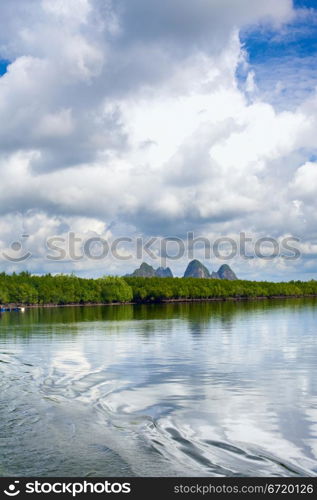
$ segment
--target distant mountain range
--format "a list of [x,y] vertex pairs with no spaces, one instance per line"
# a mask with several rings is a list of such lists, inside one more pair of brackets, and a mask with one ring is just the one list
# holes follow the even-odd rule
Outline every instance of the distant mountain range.
[[236,280],[238,279],[236,275],[230,267],[229,265],[225,264],[221,266],[217,272],[210,273],[208,269],[198,260],[194,260],[189,263],[183,277],[207,278],[216,279]]
[[[210,273],[206,266],[204,266],[201,262],[197,260],[192,260],[188,265],[184,274],[184,278],[192,277],[197,278],[236,280],[238,279],[236,275],[229,265],[225,264],[221,266],[217,272]],[[173,277],[173,274],[170,268],[166,268],[160,267],[155,269],[150,265],[144,262],[143,262],[140,267],[131,274],[126,276],[133,277],[160,277],[162,278]]]
[[135,270],[132,274],[131,274],[127,276],[134,277],[160,277],[162,278],[173,277],[173,274],[170,268],[166,268],[160,267],[156,269],[155,269],[150,265],[144,262],[143,262],[139,268]]

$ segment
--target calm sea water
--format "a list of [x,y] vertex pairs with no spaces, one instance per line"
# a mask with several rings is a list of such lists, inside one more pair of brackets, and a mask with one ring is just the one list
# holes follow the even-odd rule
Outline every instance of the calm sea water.
[[269,301],[245,303],[206,303],[165,305],[43,309],[16,313],[4,313],[0,318],[0,475],[79,476],[185,476],[308,476],[317,474],[317,301],[313,299],[294,299],[286,301]]

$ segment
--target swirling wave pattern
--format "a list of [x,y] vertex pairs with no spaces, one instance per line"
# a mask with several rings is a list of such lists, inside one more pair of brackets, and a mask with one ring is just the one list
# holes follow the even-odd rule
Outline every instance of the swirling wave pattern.
[[2,315],[0,325],[0,475],[81,476],[260,476],[308,476],[317,474],[317,300],[300,300],[246,304],[185,304],[153,306],[129,306],[117,308],[74,308],[31,311]]

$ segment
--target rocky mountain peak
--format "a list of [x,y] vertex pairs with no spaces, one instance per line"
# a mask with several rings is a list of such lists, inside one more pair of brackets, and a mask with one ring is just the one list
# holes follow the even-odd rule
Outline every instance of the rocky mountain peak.
[[210,278],[210,274],[207,268],[199,261],[195,259],[189,263],[186,270],[184,274],[184,278],[190,277],[197,278]]

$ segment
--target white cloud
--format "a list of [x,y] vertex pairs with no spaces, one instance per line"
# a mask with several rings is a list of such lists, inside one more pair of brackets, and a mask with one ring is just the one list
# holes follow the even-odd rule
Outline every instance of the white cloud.
[[[68,230],[106,234],[105,226],[112,225],[116,234],[123,230],[132,233],[181,235],[190,230],[203,234],[234,233],[244,230],[259,234],[271,233],[278,237],[296,232],[305,240],[317,238],[314,218],[309,212],[315,204],[312,186],[316,185],[315,170],[307,160],[307,150],[314,148],[317,109],[315,96],[292,111],[279,111],[266,101],[256,87],[257,75],[250,70],[245,93],[239,89],[235,70],[245,57],[239,41],[239,28],[254,23],[272,23],[278,25],[289,20],[293,15],[292,2],[288,0],[273,1],[230,0],[185,2],[180,0],[159,2],[140,0],[114,2],[94,0],[43,2],[29,1],[27,10],[23,1],[5,2],[0,7],[3,29],[0,34],[0,55],[11,60],[8,71],[0,80],[1,145],[0,170],[0,211],[4,220],[0,233],[3,248],[23,223],[31,234],[30,241],[39,256],[32,269],[46,269],[40,247],[44,234],[63,234],[65,223]],[[93,263],[78,263],[81,270],[93,269]],[[15,222],[8,234],[7,222],[11,217]],[[119,272],[120,264],[110,264]]]
[[72,114],[70,109],[63,109],[61,111],[43,116],[40,120],[38,127],[35,131],[36,136],[48,137],[52,137],[68,135],[72,132],[74,127],[72,118]]
[[309,200],[315,203],[317,188],[317,163],[313,162],[308,162],[298,168],[296,172],[293,180],[291,183],[291,190],[294,194],[296,196],[302,200]]

